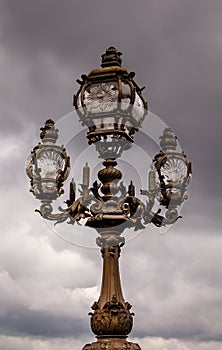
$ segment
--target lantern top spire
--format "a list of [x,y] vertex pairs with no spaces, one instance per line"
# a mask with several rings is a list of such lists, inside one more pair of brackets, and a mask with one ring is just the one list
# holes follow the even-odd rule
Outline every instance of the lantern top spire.
[[160,145],[161,147],[164,151],[168,149],[175,150],[176,150],[177,144],[177,138],[173,133],[173,132],[170,128],[166,128],[164,131],[162,136],[160,136]]
[[41,138],[43,143],[47,142],[51,141],[49,142],[55,143],[58,137],[58,129],[55,129],[55,123],[50,117],[45,123],[44,127],[41,127],[40,130],[41,130],[40,137]]
[[101,55],[102,59],[101,67],[103,68],[113,66],[117,66],[121,67],[122,59],[119,57],[123,54],[121,52],[117,51],[117,49],[116,48],[111,46],[112,47],[107,48],[105,54],[103,54]]

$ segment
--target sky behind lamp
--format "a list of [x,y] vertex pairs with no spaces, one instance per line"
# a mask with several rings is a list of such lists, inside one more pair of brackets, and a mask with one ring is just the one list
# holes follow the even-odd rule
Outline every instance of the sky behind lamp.
[[[117,160],[123,152],[132,146],[134,133],[140,128],[147,112],[147,105],[142,96],[142,90],[133,80],[135,73],[128,73],[126,69],[121,67],[121,54],[113,47],[109,47],[102,56],[101,68],[93,70],[87,75],[82,75],[82,81],[78,80],[81,87],[74,98],[74,105],[83,125],[88,127],[87,137],[89,144],[95,144],[99,157],[103,159],[104,168],[98,172],[99,183],[95,180],[90,188],[90,170],[87,162],[83,170],[83,175],[80,192],[80,197],[76,199],[76,186],[74,180],[70,184],[70,192],[66,210],[59,207],[60,212],[53,213],[52,201],[63,193],[62,187],[69,174],[69,159],[63,146],[56,145],[58,133],[53,120],[47,120],[39,135],[43,141],[34,148],[27,162],[27,174],[31,180],[31,191],[42,203],[39,211],[43,218],[61,223],[67,220],[72,224],[86,218],[85,225],[93,228],[98,232],[99,236],[96,241],[101,250],[103,261],[103,276],[100,296],[98,302],[93,303],[91,317],[91,328],[97,338],[97,342],[85,345],[83,350],[114,350],[121,349],[140,350],[140,345],[126,341],[133,325],[133,315],[130,311],[131,305],[125,301],[122,293],[118,261],[121,248],[126,240],[121,235],[125,229],[141,229],[151,222],[158,227],[173,224],[178,218],[178,208],[186,198],[186,191],[191,175],[191,165],[184,154],[176,150],[177,143],[176,138],[170,129],[166,129],[160,139],[160,145],[162,149],[155,157],[149,175],[149,189],[140,191],[147,198],[145,202],[136,197],[133,181],[128,184],[128,188],[121,182],[122,174],[120,170],[116,168]],[[163,209],[153,210],[157,201]]]

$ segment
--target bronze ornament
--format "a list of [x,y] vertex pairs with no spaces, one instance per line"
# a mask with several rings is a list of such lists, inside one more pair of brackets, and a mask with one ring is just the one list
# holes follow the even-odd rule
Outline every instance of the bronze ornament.
[[[117,167],[117,160],[123,152],[132,146],[134,133],[140,128],[147,113],[148,106],[142,95],[142,90],[133,79],[135,72],[128,73],[126,69],[121,66],[121,54],[113,47],[109,47],[102,56],[101,68],[93,70],[87,75],[82,75],[82,81],[78,80],[80,88],[74,98],[74,106],[83,125],[88,127],[88,142],[95,145],[99,157],[103,159],[104,168],[98,172],[98,179],[90,185],[90,169],[88,163],[84,166],[82,181],[80,185],[80,197],[76,196],[77,191],[74,179],[69,184],[69,197],[66,201],[67,208],[58,207],[59,212],[54,213],[52,204],[63,192],[63,182],[69,177],[70,160],[66,153],[64,146],[57,146],[58,131],[55,127],[55,123],[51,118],[47,120],[40,134],[41,142],[32,151],[26,165],[26,171],[31,183],[31,192],[42,202],[38,211],[44,219],[55,221],[56,224],[67,221],[72,225],[85,219],[85,225],[96,230],[98,235],[96,242],[101,250],[103,261],[103,271],[101,291],[98,301],[93,304],[90,316],[92,330],[97,337],[97,341],[84,346],[82,350],[141,350],[138,344],[127,341],[127,337],[132,330],[134,314],[130,312],[132,306],[123,298],[119,269],[119,260],[121,248],[126,241],[122,235],[125,229],[139,230],[151,223],[158,227],[172,225],[181,217],[178,213],[178,209],[187,198],[186,191],[191,179],[191,164],[183,153],[177,152],[177,141],[172,131],[167,128],[160,137],[160,151],[154,158],[152,166],[149,172],[149,188],[141,191],[146,201],[136,198],[136,190],[132,180],[126,187],[122,179],[122,173]],[[160,207],[154,210],[156,202]]]

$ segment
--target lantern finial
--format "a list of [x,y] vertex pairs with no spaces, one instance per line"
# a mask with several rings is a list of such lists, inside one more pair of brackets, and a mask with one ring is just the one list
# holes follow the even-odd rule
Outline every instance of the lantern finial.
[[44,127],[40,128],[41,132],[40,134],[40,138],[41,138],[43,143],[51,141],[49,142],[51,142],[55,143],[58,137],[58,129],[55,129],[55,123],[50,117],[45,123]]
[[174,134],[172,130],[170,128],[166,128],[164,131],[162,136],[160,136],[160,145],[163,150],[164,151],[168,149],[175,150],[177,146],[177,138]]
[[115,47],[109,47],[104,54],[101,55],[102,59],[101,67],[104,68],[104,67],[117,66],[121,67],[121,65],[122,61],[120,57],[122,54],[121,52],[117,51]]

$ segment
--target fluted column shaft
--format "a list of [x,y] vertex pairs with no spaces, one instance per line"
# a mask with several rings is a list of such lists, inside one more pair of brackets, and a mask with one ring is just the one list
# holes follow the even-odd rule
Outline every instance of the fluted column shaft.
[[103,308],[106,303],[111,301],[114,296],[117,300],[123,304],[125,303],[122,292],[120,277],[119,266],[120,249],[119,245],[117,245],[113,247],[106,247],[101,249],[103,260],[103,273],[101,289],[100,297],[98,303],[100,308]]

